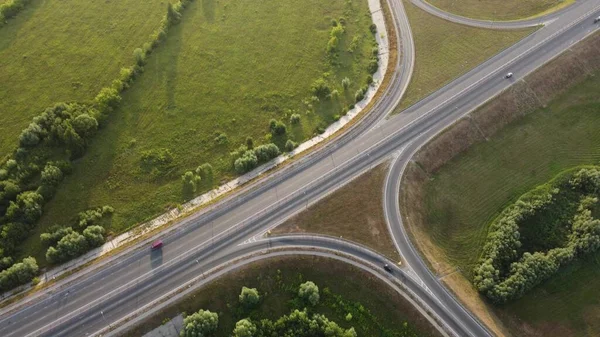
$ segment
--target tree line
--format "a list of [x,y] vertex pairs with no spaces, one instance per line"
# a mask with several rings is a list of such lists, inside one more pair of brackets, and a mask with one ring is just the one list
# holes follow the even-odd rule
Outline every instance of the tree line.
[[[474,283],[477,289],[484,294],[494,303],[503,303],[521,297],[528,291],[558,272],[560,268],[570,263],[581,256],[596,251],[600,246],[600,220],[593,218],[592,209],[597,205],[600,188],[600,168],[596,167],[581,168],[574,174],[572,170],[556,178],[553,183],[544,185],[524,195],[514,204],[505,210],[491,226],[480,260],[474,270]],[[577,208],[569,224],[569,232],[565,246],[551,249],[546,252],[526,252],[519,258],[521,245],[519,229],[519,223],[549,205],[561,190],[576,191],[579,196]]]
[[[168,3],[167,12],[163,18],[159,27],[150,37],[150,41],[134,51],[134,64],[121,70],[118,78],[99,92],[91,102],[58,103],[46,109],[29,124],[20,134],[18,148],[5,158],[0,168],[0,271],[12,274],[17,270],[21,270],[23,265],[33,266],[32,258],[28,258],[13,266],[21,266],[15,269],[11,267],[18,246],[29,234],[41,217],[44,204],[50,200],[61,181],[71,170],[71,161],[84,155],[87,147],[96,133],[106,122],[110,114],[118,107],[121,100],[121,93],[128,88],[143,71],[147,56],[163,42],[170,27],[179,22],[182,11],[192,0],[181,0],[174,4]],[[47,257],[50,262],[57,263],[81,254],[85,250],[100,244],[100,237],[104,235],[104,229],[93,228],[81,228],[82,232],[69,232],[58,241],[56,247],[50,247]],[[34,273],[20,273],[19,277],[5,276],[13,282],[5,283],[14,286],[28,282],[37,271],[37,263]],[[11,0],[1,7],[23,5],[28,1]]]

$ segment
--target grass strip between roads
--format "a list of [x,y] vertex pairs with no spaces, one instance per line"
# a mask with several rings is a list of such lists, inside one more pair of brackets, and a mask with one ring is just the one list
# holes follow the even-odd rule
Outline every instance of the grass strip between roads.
[[533,32],[534,28],[518,30],[499,30],[476,28],[450,22],[432,15],[415,6],[409,0],[404,3],[411,27],[415,46],[415,63],[413,75],[404,97],[395,112],[399,112],[422,99],[456,78],[470,70]]
[[547,14],[561,9],[574,3],[576,0],[504,0],[500,2],[493,0],[463,0],[459,1],[453,0],[426,0],[432,5],[447,12],[470,18],[486,20],[503,21],[525,19]]
[[402,212],[416,243],[438,273],[470,308],[498,332],[502,332],[504,327],[514,336],[596,336],[600,334],[600,299],[597,295],[600,277],[600,252],[560,270],[559,274],[536,288],[521,299],[500,307],[492,307],[482,301],[470,284],[473,266],[477,260],[491,222],[504,208],[530,189],[546,182],[564,170],[580,165],[597,164],[600,160],[600,98],[597,91],[600,86],[600,34],[596,33],[472,114],[470,118],[465,118],[437,137],[419,152],[405,174],[401,192]]
[[346,239],[362,244],[396,261],[400,259],[390,235],[383,212],[383,185],[387,174],[388,164],[384,163],[361,175],[343,187],[294,216],[272,231],[272,235],[291,233],[313,233],[329,235]]
[[[321,313],[344,328],[355,327],[358,336],[400,336],[389,332],[394,331],[394,327],[405,323],[413,327],[411,337],[440,336],[437,331],[408,301],[370,274],[348,264],[322,257],[301,256],[297,257],[280,257],[255,263],[228,274],[203,287],[190,296],[158,313],[128,332],[126,336],[140,336],[160,325],[165,321],[183,312],[190,314],[200,309],[206,309],[219,313],[219,328],[217,336],[226,336],[232,331],[236,321],[243,318],[238,307],[238,297],[242,286],[257,288],[263,298],[259,307],[250,314],[251,319],[266,318],[275,319],[289,312],[292,299],[299,284],[307,280],[315,282],[319,286],[321,297],[320,304],[310,310],[314,312]],[[345,302],[354,304],[362,314],[353,313],[349,322],[346,318],[349,312],[338,306],[333,300],[333,295],[341,295]],[[330,291],[329,296],[325,291],[325,287]]]

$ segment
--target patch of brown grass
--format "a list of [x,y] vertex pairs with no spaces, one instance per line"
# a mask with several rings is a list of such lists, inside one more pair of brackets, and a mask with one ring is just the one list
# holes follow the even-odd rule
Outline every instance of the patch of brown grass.
[[271,234],[306,233],[314,233],[341,237],[367,246],[395,260],[399,260],[399,256],[390,237],[383,210],[383,186],[387,172],[388,164],[382,164],[361,175],[345,186],[311,206],[306,210],[294,216],[273,230]]

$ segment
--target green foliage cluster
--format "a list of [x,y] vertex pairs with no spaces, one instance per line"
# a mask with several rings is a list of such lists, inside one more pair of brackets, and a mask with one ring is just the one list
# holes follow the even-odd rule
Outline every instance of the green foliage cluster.
[[[478,265],[474,268],[474,283],[478,290],[495,303],[503,303],[523,296],[526,292],[552,276],[561,268],[581,256],[596,251],[600,246],[600,220],[593,218],[592,209],[597,205],[600,188],[600,167],[581,168],[574,175],[571,170],[559,176],[551,183],[542,186],[524,195],[514,204],[506,209],[492,225]],[[568,224],[563,225],[569,229],[564,245],[550,249],[545,252],[538,251],[530,252],[522,248],[520,225],[540,213],[557,208],[566,212],[572,208],[558,204],[557,199],[562,203],[574,203],[574,214]],[[569,194],[571,198],[563,198],[563,194]]]
[[183,324],[183,328],[180,333],[180,336],[185,337],[205,337],[212,336],[216,330],[218,326],[218,314],[207,310],[200,310],[197,312],[192,314],[185,317]]
[[82,255],[91,249],[99,246],[103,244],[105,239],[104,236],[105,231],[103,227],[95,225],[85,228],[82,234],[73,231],[59,239],[56,246],[50,246],[46,253],[46,258],[49,263],[54,264],[65,262],[75,257]]
[[[263,319],[255,321],[249,318],[244,318],[236,322],[233,332],[233,337],[295,337],[299,336],[328,337],[357,337],[354,328],[344,329],[323,315],[315,313],[309,313],[307,309],[294,309],[290,314],[282,316],[275,321],[268,319]],[[179,335],[186,337],[191,336],[214,336],[218,326],[218,314],[205,310],[201,310],[184,318],[183,328]],[[308,281],[300,285],[298,292],[298,298],[302,301],[306,301],[312,305],[316,305],[319,299],[318,286],[312,282]],[[261,301],[257,289],[243,287],[239,297],[240,303],[247,310],[257,305]]]
[[46,254],[46,259],[49,263],[54,264],[64,262],[81,255],[92,249],[101,245],[105,242],[105,229],[97,223],[103,218],[113,213],[114,209],[110,205],[97,208],[84,211],[79,213],[74,225],[74,227],[82,232],[75,231],[72,227],[53,226],[49,232],[40,234],[40,239],[48,248]]
[[[180,11],[192,0],[182,0],[174,5],[169,4],[166,15],[157,31],[151,38],[151,42],[145,44],[143,48],[138,48],[134,51],[135,65],[122,69],[118,78],[108,87],[101,89],[92,102],[80,103],[58,103],[47,109],[33,120],[19,135],[19,147],[0,166],[0,259],[3,269],[7,267],[6,263],[15,252],[17,244],[26,238],[41,216],[43,205],[51,199],[56,188],[66,174],[70,173],[70,165],[69,161],[83,156],[89,143],[99,128],[121,101],[121,92],[129,87],[137,76],[142,72],[146,57],[159,44],[170,27],[179,21]],[[99,215],[95,212],[87,215],[82,221],[87,225],[79,225],[84,231],[83,235],[76,232],[66,233],[57,243],[57,247],[50,247],[46,255],[54,263],[79,255],[103,242],[104,228],[86,227]],[[28,1],[12,0],[1,6],[4,19],[7,13],[14,15],[14,9],[23,7]],[[55,237],[49,236],[48,240],[53,241]]]
[[333,22],[333,26],[330,32],[330,39],[328,42],[327,49],[328,54],[332,54],[336,53],[338,49],[339,41],[341,37],[345,32],[342,22],[339,22],[334,20]]
[[250,171],[260,164],[267,162],[280,154],[279,148],[273,142],[255,147],[254,149],[248,149],[247,147],[243,146],[237,151],[231,153],[232,157],[237,158],[234,162],[234,169],[240,174],[242,174]]
[[38,266],[35,259],[31,257],[27,257],[22,260],[22,262],[14,264],[9,268],[0,272],[0,290],[3,291],[9,290],[15,287],[26,283],[32,280],[38,272]]
[[32,0],[8,0],[0,5],[0,28],[5,24],[7,20],[15,16],[19,12],[25,8],[25,6],[29,4]]

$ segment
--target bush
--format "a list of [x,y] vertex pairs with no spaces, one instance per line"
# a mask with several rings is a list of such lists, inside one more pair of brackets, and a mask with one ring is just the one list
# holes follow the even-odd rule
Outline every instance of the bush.
[[141,48],[136,48],[133,53],[135,62],[137,66],[142,66],[145,64],[145,60],[146,56],[144,52]]
[[260,299],[260,297],[257,289],[255,288],[248,288],[244,286],[241,291],[239,298],[240,304],[248,308],[251,308],[255,306],[259,303]]
[[271,144],[261,145],[259,146],[254,149],[254,152],[259,163],[263,163],[268,161],[276,157],[280,154],[280,151],[276,144],[270,143]]
[[194,175],[194,173],[190,171],[188,171],[180,178],[182,179],[183,189],[183,194],[186,196],[190,196],[194,194],[197,190],[197,186],[200,184],[201,178],[199,175]]
[[299,114],[295,113],[291,115],[290,120],[290,124],[295,125],[300,123],[301,117]]
[[113,111],[118,106],[121,101],[121,97],[116,89],[107,87],[104,87],[95,98],[94,102],[99,112],[103,114],[107,114]]
[[212,181],[214,173],[213,167],[208,163],[201,164],[203,165],[198,166],[196,170],[196,174],[200,177],[201,180],[208,181],[208,182]]
[[301,284],[299,288],[298,295],[299,297],[314,306],[314,305],[318,304],[320,298],[319,294],[319,290],[318,286],[314,283],[310,281]]
[[298,145],[297,143],[289,139],[288,139],[285,145],[285,147],[286,151],[290,152],[294,150]]
[[100,247],[105,241],[105,229],[101,226],[96,225],[92,225],[83,230],[83,235],[86,239],[90,248]]
[[214,139],[215,143],[219,145],[223,145],[228,143],[228,138],[226,134],[221,132],[217,132],[216,135],[216,137]]
[[257,329],[255,325],[248,319],[243,319],[237,322],[236,321],[236,325],[233,331],[233,336],[236,337],[251,337],[255,336]]
[[378,59],[376,58],[371,58],[367,67],[367,71],[371,74],[373,74],[378,71],[379,66]]
[[258,164],[258,160],[255,152],[251,150],[248,150],[243,153],[243,155],[234,161],[234,168],[237,173],[242,174],[250,171],[255,168]]
[[54,248],[54,246],[49,247],[46,253],[46,259],[49,263],[54,264],[64,262],[81,255],[88,251],[90,247],[85,236],[77,232],[73,232],[62,237]]
[[207,310],[201,310],[191,315],[185,316],[183,324],[183,328],[180,333],[180,336],[185,337],[196,337],[209,336],[213,334],[216,330],[218,326],[218,314]]
[[280,121],[274,120],[276,119],[271,119],[269,125],[270,131],[273,136],[278,136],[285,135],[287,131],[287,129],[284,123]]
[[311,88],[311,91],[316,97],[321,98],[325,98],[331,93],[331,89],[327,83],[323,78],[318,78],[313,84]]
[[9,268],[1,272],[0,273],[0,290],[4,291],[9,290],[17,286],[22,285],[32,280],[38,272],[38,266],[36,260],[32,257],[27,257],[22,260],[22,262],[15,264]]
[[44,199],[39,193],[31,191],[26,191],[17,195],[16,202],[11,201],[6,213],[6,218],[10,221],[19,222],[30,225],[34,224],[41,216],[42,212],[42,206]]
[[95,209],[91,209],[78,213],[78,219],[76,225],[78,229],[83,229],[96,224],[100,220],[104,217],[110,215],[115,211],[112,207],[106,205]]
[[372,24],[371,24],[369,28],[372,34],[376,34],[377,32],[377,27],[374,23]]

